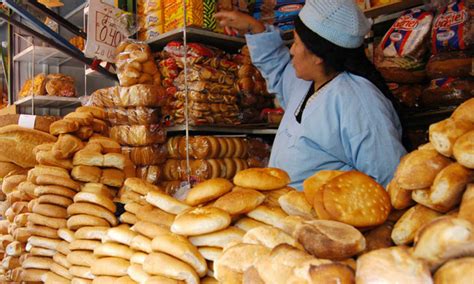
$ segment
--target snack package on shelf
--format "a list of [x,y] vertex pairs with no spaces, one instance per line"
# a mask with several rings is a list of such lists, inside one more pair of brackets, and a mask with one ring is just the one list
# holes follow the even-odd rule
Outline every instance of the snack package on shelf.
[[24,84],[18,95],[19,98],[21,98],[33,95],[37,96],[41,96],[46,95],[46,91],[45,87],[46,83],[46,74],[42,73],[37,75],[32,79],[28,79]]
[[145,31],[144,40],[152,39],[164,33],[165,20],[164,13],[163,1],[159,0],[152,0],[150,1],[145,1],[144,5],[143,26],[143,30]]
[[83,37],[79,36],[73,36],[69,41],[73,46],[77,47],[81,51],[85,49],[85,41]]
[[161,112],[159,108],[135,107],[128,108],[108,108],[104,109],[106,114],[105,119],[110,125],[144,125],[159,124],[161,119]]
[[161,86],[161,76],[152,55],[150,48],[146,43],[129,40],[125,40],[119,44],[116,50],[116,59],[117,73],[121,86],[127,87],[139,84],[146,84],[158,86]]
[[116,141],[121,145],[126,146],[135,146],[133,147],[147,146],[155,144],[163,144],[166,140],[166,130],[159,125],[122,125],[120,126],[115,126],[110,129],[110,137]]
[[160,107],[166,104],[167,98],[164,88],[157,86],[140,84],[129,87],[123,87],[117,86],[96,90],[91,96],[87,104],[94,106],[107,108],[120,107],[146,107],[155,108]]
[[432,80],[428,88],[425,89],[420,99],[422,106],[431,108],[435,108],[445,106],[457,105],[469,99],[474,97],[474,80],[471,78],[462,79],[452,78],[441,78]]
[[305,1],[299,0],[283,0],[273,1],[257,0],[255,4],[255,9],[253,13],[253,17],[260,20],[266,24],[273,25],[277,27],[284,32],[294,30],[294,18],[298,15],[299,11],[303,8]]
[[212,29],[215,24],[214,14],[216,9],[217,1],[186,0],[186,15],[184,14],[183,3],[170,0],[163,0],[164,14],[164,33],[178,28],[183,27],[184,17],[186,16],[188,26],[194,26],[208,29]]

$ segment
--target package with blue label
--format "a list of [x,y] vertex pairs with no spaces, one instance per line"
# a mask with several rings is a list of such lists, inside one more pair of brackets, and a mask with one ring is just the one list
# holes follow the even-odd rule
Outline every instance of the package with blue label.
[[255,9],[253,15],[257,19],[258,19],[267,24],[271,24],[277,26],[283,31],[288,31],[294,29],[294,19],[298,14],[304,5],[305,1],[299,0],[276,0],[278,1],[270,0],[258,0],[255,5]]

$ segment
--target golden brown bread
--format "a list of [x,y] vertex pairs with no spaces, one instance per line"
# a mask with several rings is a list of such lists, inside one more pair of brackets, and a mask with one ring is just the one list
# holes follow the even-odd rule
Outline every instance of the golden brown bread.
[[93,133],[93,128],[89,126],[82,126],[76,131],[72,133],[80,139],[84,141],[88,139],[92,136],[94,132]]
[[75,180],[84,182],[93,183],[97,183],[99,182],[102,175],[102,170],[98,167],[88,166],[84,166],[80,165],[82,166],[75,166],[72,170],[71,175]]
[[251,211],[257,207],[262,204],[265,199],[265,195],[255,190],[250,189],[238,188],[234,188],[234,190],[222,196],[214,202],[213,206],[221,209],[227,212],[232,215],[237,215],[247,213]]
[[50,125],[50,127],[49,131],[51,135],[53,135],[57,136],[61,134],[66,134],[75,132],[80,129],[80,124],[76,121],[67,120],[63,119],[55,122]]
[[76,121],[78,122],[80,126],[88,126],[92,125],[94,117],[91,112],[72,112],[63,117],[66,120],[72,121]]
[[270,249],[272,249],[280,244],[286,243],[299,249],[303,249],[302,245],[294,238],[281,230],[271,226],[260,226],[258,227],[247,231],[242,240],[243,243],[252,244],[257,244],[262,245]]
[[221,178],[217,178],[215,179],[211,179],[198,184],[191,189],[186,197],[185,202],[191,206],[195,206],[218,198],[231,190],[233,186],[232,183],[225,179]]
[[197,247],[207,246],[225,248],[235,243],[240,243],[245,233],[243,230],[231,226],[223,230],[218,231],[206,234],[195,236],[189,238],[190,242]]
[[457,139],[454,145],[453,149],[453,153],[458,163],[470,169],[474,169],[474,129],[473,131],[468,132]]
[[72,162],[68,159],[58,159],[54,157],[51,151],[38,151],[36,155],[36,159],[39,164],[49,166],[53,166],[62,168],[67,169],[69,170],[73,168]]
[[289,175],[285,172],[279,169],[273,168],[265,168],[261,169],[257,168],[253,168],[238,172],[234,178],[234,184],[241,187],[249,188],[253,188],[259,190],[273,190],[285,187],[290,183],[290,179]]
[[143,269],[148,273],[154,275],[162,275],[173,279],[185,281],[189,284],[195,284],[199,283],[199,278],[194,269],[187,264],[177,259],[165,254],[161,253],[152,253],[147,256],[143,265]]
[[192,208],[188,209],[181,213],[182,214],[177,215],[171,227],[171,232],[182,235],[199,235],[214,232],[228,227],[231,222],[230,215],[226,212],[220,209],[213,207],[200,207],[196,208]]
[[387,189],[388,192],[390,196],[391,203],[393,207],[394,208],[398,210],[404,209],[410,206],[414,205],[415,202],[412,199],[412,192],[404,189],[399,186],[395,180],[396,179],[392,179],[392,181],[388,184]]
[[101,258],[96,261],[91,267],[91,271],[94,275],[98,276],[102,275],[107,276],[126,276],[129,265],[130,267],[130,262],[124,259],[112,257],[104,257],[106,258]]
[[36,163],[36,159],[32,152],[34,147],[44,143],[55,142],[56,138],[46,133],[40,131],[24,128],[17,126],[11,125],[0,128],[0,161],[13,163],[23,168],[30,168],[34,167]]
[[308,202],[303,192],[295,191],[291,191],[284,195],[279,198],[279,203],[282,209],[289,215],[300,216],[307,219],[313,219],[316,213],[314,211],[312,207],[312,203]]
[[312,176],[308,178],[304,181],[303,186],[304,190],[303,191],[307,200],[310,204],[313,204],[316,193],[323,185],[333,178],[345,172],[341,171],[327,170],[323,170],[317,172]]
[[453,118],[456,120],[465,120],[474,123],[474,116],[473,112],[474,108],[474,99],[472,98],[463,103],[455,110],[451,116]]
[[60,135],[57,141],[54,145],[51,151],[54,157],[58,159],[67,159],[72,158],[75,153],[76,152],[80,150],[84,147],[84,143],[78,138],[74,136],[67,134],[62,134],[64,135]]
[[256,208],[247,214],[247,216],[251,218],[269,225],[280,228],[282,227],[282,220],[286,217],[288,216],[283,210],[278,207],[270,207],[263,205],[261,205]]
[[0,162],[0,178],[4,178],[6,176],[11,172],[16,171],[22,169],[21,167],[14,164],[10,162]]
[[474,128],[474,123],[466,120],[456,120],[452,118],[448,118],[440,122],[430,125],[429,130],[429,135],[431,143],[438,152],[448,157],[452,157],[453,153],[453,147],[457,139]]
[[434,284],[445,284],[452,283],[467,284],[472,282],[472,269],[474,266],[474,257],[466,257],[462,258],[456,259],[449,261],[436,271],[434,275]]
[[366,248],[364,252],[368,252],[384,248],[392,247],[393,245],[391,236],[393,228],[393,222],[388,221],[381,225],[366,233],[364,236],[366,240]]
[[96,107],[92,106],[82,106],[77,108],[76,108],[75,112],[79,112],[79,113],[83,112],[87,112],[92,114],[94,118],[103,120],[105,117],[105,112],[103,108]]
[[67,214],[70,216],[82,214],[85,214],[93,216],[104,219],[112,226],[116,226],[119,222],[113,213],[101,206],[93,204],[86,202],[79,202],[70,205],[67,209]]
[[121,153],[120,144],[114,140],[106,137],[98,136],[94,136],[89,139],[88,145],[89,144],[98,144],[102,146],[104,154],[105,153]]
[[474,214],[471,213],[474,212],[474,184],[470,184],[466,186],[466,191],[464,192],[459,212],[458,217],[470,221],[474,226]]
[[78,191],[80,190],[80,184],[76,182],[69,178],[60,177],[52,175],[41,175],[36,178],[36,184],[39,185],[53,185],[62,186]]
[[406,211],[403,215],[397,222],[393,228],[392,235],[391,235],[393,240],[396,245],[408,245],[412,243],[418,230],[424,225],[427,224],[434,219],[441,216],[441,214],[420,204],[418,204]]

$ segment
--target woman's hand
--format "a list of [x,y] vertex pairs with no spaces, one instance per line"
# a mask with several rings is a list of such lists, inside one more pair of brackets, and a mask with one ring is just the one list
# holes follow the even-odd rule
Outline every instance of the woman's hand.
[[216,12],[215,17],[223,28],[224,27],[234,28],[243,34],[250,32],[254,34],[256,33],[260,33],[265,31],[265,26],[260,22],[254,18],[247,14],[241,12],[235,11],[221,11],[217,13]]

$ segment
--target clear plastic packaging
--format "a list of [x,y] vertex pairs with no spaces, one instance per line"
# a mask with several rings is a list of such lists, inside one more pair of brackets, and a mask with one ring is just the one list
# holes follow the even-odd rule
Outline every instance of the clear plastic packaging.
[[[248,157],[249,147],[249,140],[245,138],[235,137],[196,136],[191,136],[189,139],[189,154],[191,159],[197,159],[238,158],[244,159]],[[168,139],[166,146],[169,158],[180,159],[186,159],[186,139],[182,135]],[[257,145],[262,147],[265,145]]]
[[103,110],[107,113],[106,114],[105,120],[109,122],[109,124],[114,125],[143,125],[160,124],[160,109],[156,108],[137,107],[135,108],[107,108]]
[[[192,91],[194,90],[188,92],[188,100],[201,103],[220,103],[232,105],[236,105],[238,101],[238,97],[236,95],[208,92]],[[182,102],[186,100],[185,99],[186,93],[182,91],[177,91],[174,95],[175,99]]]
[[[194,65],[188,69],[188,74],[187,78],[189,82],[196,81],[206,81],[215,82],[226,85],[233,86],[235,80],[235,76],[233,73],[220,70],[207,66],[199,65]],[[176,80],[174,84],[184,84],[184,70]]]
[[108,108],[113,107],[148,107],[153,108],[160,107],[166,104],[167,100],[166,90],[158,86],[140,84],[129,87],[122,87],[116,86],[108,88],[100,89],[94,92],[89,99],[90,100],[84,104],[89,105]]
[[[194,180],[201,181],[216,178],[221,178],[232,179],[235,174],[240,171],[248,168],[247,160],[232,158],[228,158],[224,159],[193,160],[190,161],[190,175]],[[163,167],[163,180],[166,181],[187,180],[186,160],[182,160],[168,159]]]
[[166,140],[166,130],[159,125],[135,125],[131,126],[127,125],[121,126],[115,126],[110,129],[110,138],[116,140],[120,145],[129,146],[147,146],[155,144],[163,144]]
[[122,147],[122,153],[130,159],[135,165],[139,166],[154,165],[158,165],[162,164],[166,161],[167,157],[167,150],[166,145],[151,145],[153,146],[137,147]]
[[140,178],[151,184],[158,185],[160,182],[162,173],[161,168],[161,166],[151,165],[153,166],[149,166],[137,167],[136,172],[136,177]]
[[19,98],[21,98],[33,95],[37,96],[41,96],[46,95],[46,91],[45,87],[46,83],[46,76],[44,73],[40,73],[33,78],[26,81],[25,82],[22,88],[19,93]]
[[433,79],[449,77],[470,77],[471,75],[473,64],[473,58],[474,50],[470,50],[462,51],[454,51],[439,53],[431,57],[427,64],[426,69],[428,77]]
[[[188,82],[188,90],[191,91],[206,93],[213,93],[216,95],[237,95],[238,91],[234,85],[229,85],[221,84],[209,81],[201,80],[203,81],[194,81]],[[183,72],[174,82],[174,83],[178,90],[183,91],[185,90],[184,77]]]
[[421,98],[421,103],[423,107],[435,108],[439,107],[457,105],[473,97],[474,97],[474,80],[471,78],[467,79],[445,78],[438,79],[432,80],[429,87],[423,91]]
[[76,91],[74,78],[70,76],[65,75],[61,74],[50,74],[46,76],[46,86],[45,84],[46,91],[49,96],[72,97],[76,97]]

